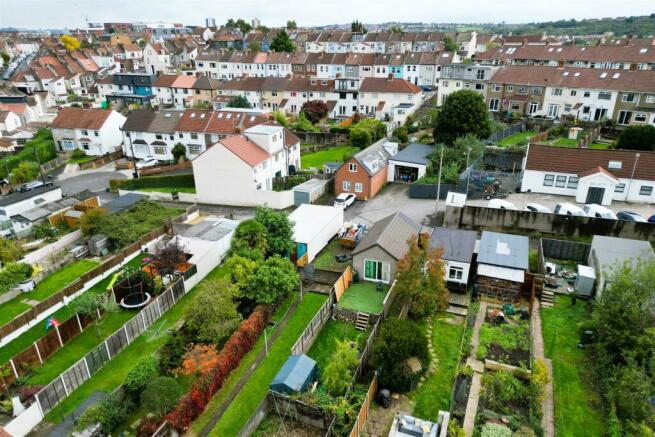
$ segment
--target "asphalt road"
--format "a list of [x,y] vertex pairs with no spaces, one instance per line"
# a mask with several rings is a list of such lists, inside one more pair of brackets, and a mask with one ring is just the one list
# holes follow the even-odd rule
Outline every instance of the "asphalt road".
[[104,191],[109,185],[109,179],[126,179],[125,175],[119,172],[109,171],[111,172],[96,172],[83,174],[59,180],[58,183],[62,188],[63,194],[68,195],[76,193],[85,190],[89,190],[93,192]]

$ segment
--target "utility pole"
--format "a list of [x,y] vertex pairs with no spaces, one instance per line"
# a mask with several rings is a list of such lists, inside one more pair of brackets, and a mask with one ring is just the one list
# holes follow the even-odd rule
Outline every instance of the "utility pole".
[[626,197],[626,202],[630,203],[629,202],[629,195],[634,176],[639,158],[640,157],[640,153],[636,153],[635,158],[635,162],[632,171],[630,180],[627,188]]
[[440,194],[440,190],[442,170],[443,156],[444,147],[442,145],[440,156],[440,160],[438,178],[438,186],[436,200],[436,211],[435,211],[438,215],[439,202]]
[[38,155],[38,151],[36,146],[34,149],[35,156],[38,166],[39,172],[43,183],[45,186],[46,182],[45,177],[42,170],[41,165],[40,159]]
[[469,185],[470,179],[470,175],[472,170],[469,167],[469,161],[471,149],[469,146],[467,151],[466,168],[467,174],[466,193],[467,198],[468,196]]
[[128,135],[130,146],[132,156],[132,160],[134,168],[133,176],[135,180],[139,178],[138,170],[136,164],[136,160],[131,136],[129,132],[128,131]]

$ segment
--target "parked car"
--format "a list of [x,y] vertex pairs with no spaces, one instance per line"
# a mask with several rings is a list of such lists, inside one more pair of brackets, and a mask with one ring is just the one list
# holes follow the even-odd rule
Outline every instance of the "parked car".
[[496,198],[488,201],[488,207],[491,208],[501,209],[512,210],[518,210],[518,208],[511,202],[501,199]]
[[621,211],[617,213],[617,218],[621,220],[636,222],[646,223],[648,222],[645,218],[638,214],[634,212],[630,211]]
[[552,211],[548,208],[540,204],[536,203],[527,203],[525,207],[526,211],[536,212],[543,213],[552,213]]
[[577,206],[570,203],[558,203],[555,208],[554,211],[555,214],[577,216],[586,217],[586,214],[583,209],[582,209]]
[[583,207],[583,209],[587,216],[591,217],[611,219],[617,220],[617,215],[613,211],[601,205],[595,204],[588,204]]
[[138,169],[140,169],[149,167],[153,167],[157,165],[158,165],[159,161],[153,157],[148,157],[142,160],[138,161],[137,160],[136,167]]
[[655,223],[655,215],[653,215],[649,217],[648,220],[649,223]]
[[333,206],[341,208],[346,209],[353,204],[356,198],[355,194],[349,193],[340,193],[336,198]]

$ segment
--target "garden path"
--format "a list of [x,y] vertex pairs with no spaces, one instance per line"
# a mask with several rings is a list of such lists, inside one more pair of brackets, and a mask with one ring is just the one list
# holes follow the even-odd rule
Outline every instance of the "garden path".
[[533,346],[535,359],[543,360],[546,366],[548,375],[548,380],[544,388],[544,397],[542,403],[542,425],[545,437],[555,437],[554,406],[553,375],[552,361],[544,356],[544,350],[540,312],[540,303],[536,299],[532,311],[532,330]]
[[476,358],[479,343],[480,329],[485,320],[487,306],[487,302],[481,300],[479,310],[476,316],[471,343],[472,343],[471,355],[467,359],[467,365],[471,366],[474,371],[466,409],[463,427],[465,433],[468,437],[472,436],[476,418],[480,392],[482,375],[484,371],[484,364]]

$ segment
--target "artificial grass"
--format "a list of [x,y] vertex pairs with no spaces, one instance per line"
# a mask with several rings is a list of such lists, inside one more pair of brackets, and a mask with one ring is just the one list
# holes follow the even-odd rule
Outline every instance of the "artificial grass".
[[308,292],[300,303],[279,336],[269,348],[269,354],[258,366],[242,389],[230,405],[209,435],[214,436],[236,436],[264,398],[272,381],[289,356],[291,348],[328,296]]
[[[6,345],[0,348],[0,365],[7,362],[10,358],[27,348],[40,338],[46,334],[44,327],[44,323],[37,323],[37,324]],[[62,322],[66,320],[74,314],[73,306],[71,301],[71,304],[62,307],[51,316]],[[105,278],[89,289],[86,293],[92,293],[97,294],[104,293],[113,275],[113,274]],[[137,267],[141,265],[141,260],[150,255],[142,254],[137,256],[126,264],[123,268],[127,266],[132,267]],[[86,330],[96,328],[90,327]]]
[[348,340],[354,342],[358,342],[363,335],[367,335],[366,332],[357,330],[353,324],[341,322],[334,320],[328,320],[320,332],[314,343],[306,355],[315,360],[321,372],[330,361],[333,355],[336,350],[337,340],[341,341]]
[[603,435],[607,429],[602,409],[601,397],[594,387],[592,365],[586,351],[578,348],[580,326],[589,320],[590,312],[585,303],[578,301],[577,305],[573,306],[568,296],[557,296],[554,307],[541,309],[543,335],[545,355],[552,360],[555,410],[555,423],[558,436]]
[[388,291],[389,287],[385,285],[382,292],[376,290],[376,283],[368,281],[361,282],[352,284],[341,297],[338,303],[339,307],[355,311],[365,312],[371,314],[379,314],[383,308],[383,301]]
[[[215,412],[232,393],[241,378],[254,364],[257,357],[264,348],[264,341],[266,337],[262,334],[251,350],[242,359],[238,367],[230,373],[220,389],[214,395],[201,415],[196,420],[192,422],[189,432],[190,435],[198,435],[211,420]],[[297,293],[293,293],[281,304],[272,317],[271,321],[274,325],[266,328],[267,337],[270,338],[277,327],[277,323],[283,319],[291,305],[297,298]]]
[[93,260],[83,259],[67,265],[55,272],[49,275],[42,281],[38,283],[34,290],[28,293],[23,293],[0,306],[0,326],[5,324],[32,307],[22,301],[29,300],[42,301],[55,294],[63,288],[76,280],[83,274],[98,266],[101,263]]
[[313,262],[315,268],[331,271],[343,272],[350,263],[350,262],[341,263],[335,260],[335,255],[343,253],[351,252],[340,245],[338,239],[334,238],[316,257]]
[[348,156],[356,153],[361,149],[351,146],[335,146],[327,149],[312,153],[303,154],[301,157],[301,168],[309,168],[311,167],[321,169],[324,162],[344,162],[344,155]]
[[439,410],[450,411],[451,394],[457,369],[461,341],[464,330],[464,324],[453,325],[436,318],[433,322],[432,345],[437,357],[436,371],[428,376],[421,386],[410,395],[414,405],[413,416],[436,422]]
[[497,145],[501,147],[506,147],[515,145],[524,140],[527,140],[532,137],[536,135],[537,132],[533,131],[525,131],[510,136],[503,139],[497,142]]

